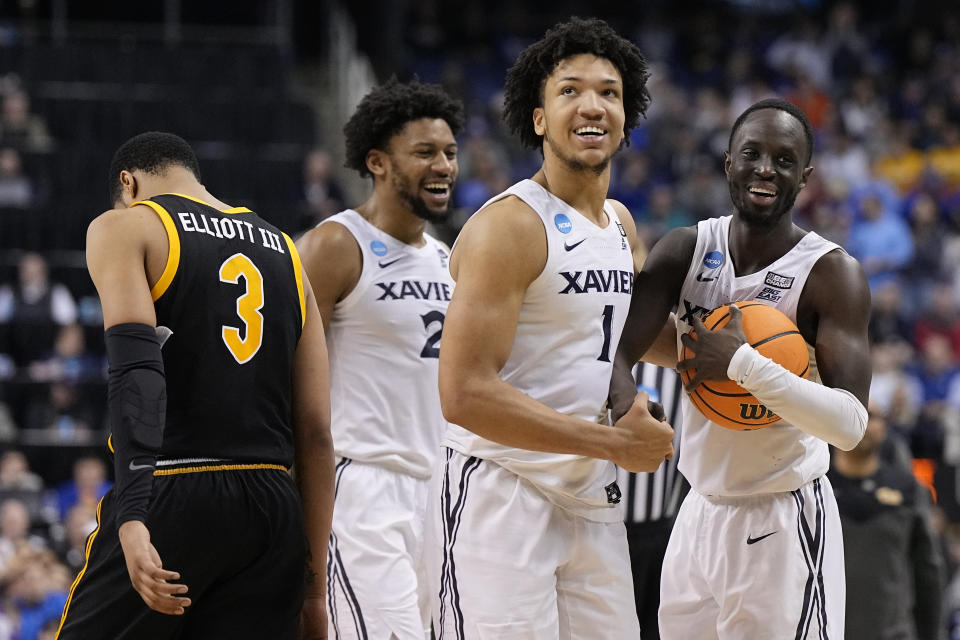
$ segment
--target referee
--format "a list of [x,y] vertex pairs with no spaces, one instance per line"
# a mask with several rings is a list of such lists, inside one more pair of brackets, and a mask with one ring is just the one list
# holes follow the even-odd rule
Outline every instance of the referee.
[[660,579],[662,561],[678,507],[689,486],[676,467],[680,453],[679,411],[682,385],[679,375],[673,370],[642,362],[633,370],[638,389],[648,392],[651,401],[659,402],[664,408],[666,419],[674,429],[674,457],[666,460],[655,473],[631,473],[619,468],[617,483],[623,492],[622,500],[625,507],[625,520],[633,575],[636,606],[641,628],[641,636],[644,640],[659,639],[657,615],[659,605]]

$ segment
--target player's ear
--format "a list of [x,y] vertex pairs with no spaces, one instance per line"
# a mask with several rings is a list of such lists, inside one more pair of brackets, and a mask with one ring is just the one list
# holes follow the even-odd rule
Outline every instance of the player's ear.
[[813,170],[813,166],[808,166],[802,171],[801,178],[799,186],[801,190],[806,186],[809,176]]
[[534,129],[537,135],[542,136],[545,134],[545,118],[544,109],[541,107],[536,107],[533,111],[533,121]]
[[732,164],[732,158],[728,150],[723,152],[724,164],[724,171],[728,179],[730,175],[730,171]]
[[138,182],[134,175],[129,171],[123,170],[120,175],[121,191],[121,200],[120,204],[128,206],[137,200],[138,188]]
[[373,148],[369,150],[366,156],[365,161],[368,170],[375,176],[383,176],[386,171],[386,165],[388,162],[387,154],[382,150]]

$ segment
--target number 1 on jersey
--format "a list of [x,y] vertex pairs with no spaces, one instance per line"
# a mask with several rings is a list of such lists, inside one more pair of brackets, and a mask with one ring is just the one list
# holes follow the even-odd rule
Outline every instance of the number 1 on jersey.
[[219,276],[221,282],[239,284],[239,277],[244,277],[246,290],[236,301],[237,314],[244,325],[244,335],[241,339],[241,329],[232,326],[222,325],[222,338],[226,346],[238,363],[243,364],[249,361],[258,351],[262,343],[263,331],[263,317],[260,311],[264,305],[263,277],[252,261],[242,253],[237,253],[226,260],[220,267]]
[[611,341],[612,322],[614,309],[614,305],[605,305],[602,315],[603,319],[602,325],[603,337],[603,343],[598,360],[605,362],[610,362],[609,353]]

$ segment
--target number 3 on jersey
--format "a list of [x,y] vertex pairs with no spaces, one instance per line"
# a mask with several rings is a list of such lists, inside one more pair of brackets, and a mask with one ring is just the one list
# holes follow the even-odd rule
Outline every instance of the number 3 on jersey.
[[263,317],[260,311],[264,302],[263,279],[262,274],[250,259],[242,253],[236,253],[221,264],[219,272],[219,281],[238,285],[240,276],[244,278],[246,290],[236,301],[237,314],[244,326],[242,339],[240,328],[222,324],[222,339],[227,348],[239,364],[247,363],[258,351],[262,343],[263,333]]

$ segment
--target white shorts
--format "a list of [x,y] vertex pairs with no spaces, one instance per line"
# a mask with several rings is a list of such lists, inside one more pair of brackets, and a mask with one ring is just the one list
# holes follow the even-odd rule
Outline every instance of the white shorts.
[[327,570],[329,637],[341,639],[355,638],[421,640],[430,638],[429,598],[423,559],[424,529],[430,482],[341,457],[336,466],[336,494]]
[[822,476],[795,491],[740,498],[707,498],[692,490],[683,502],[667,548],[662,570],[659,624],[663,640],[749,639],[754,640],[842,640],[844,632],[845,598],[845,577],[841,524],[833,491],[828,479]]
[[445,467],[433,479],[428,549],[434,624],[437,640],[537,640],[598,639],[635,640],[640,637],[624,523],[592,522],[555,506],[528,481],[494,463],[446,449]]

